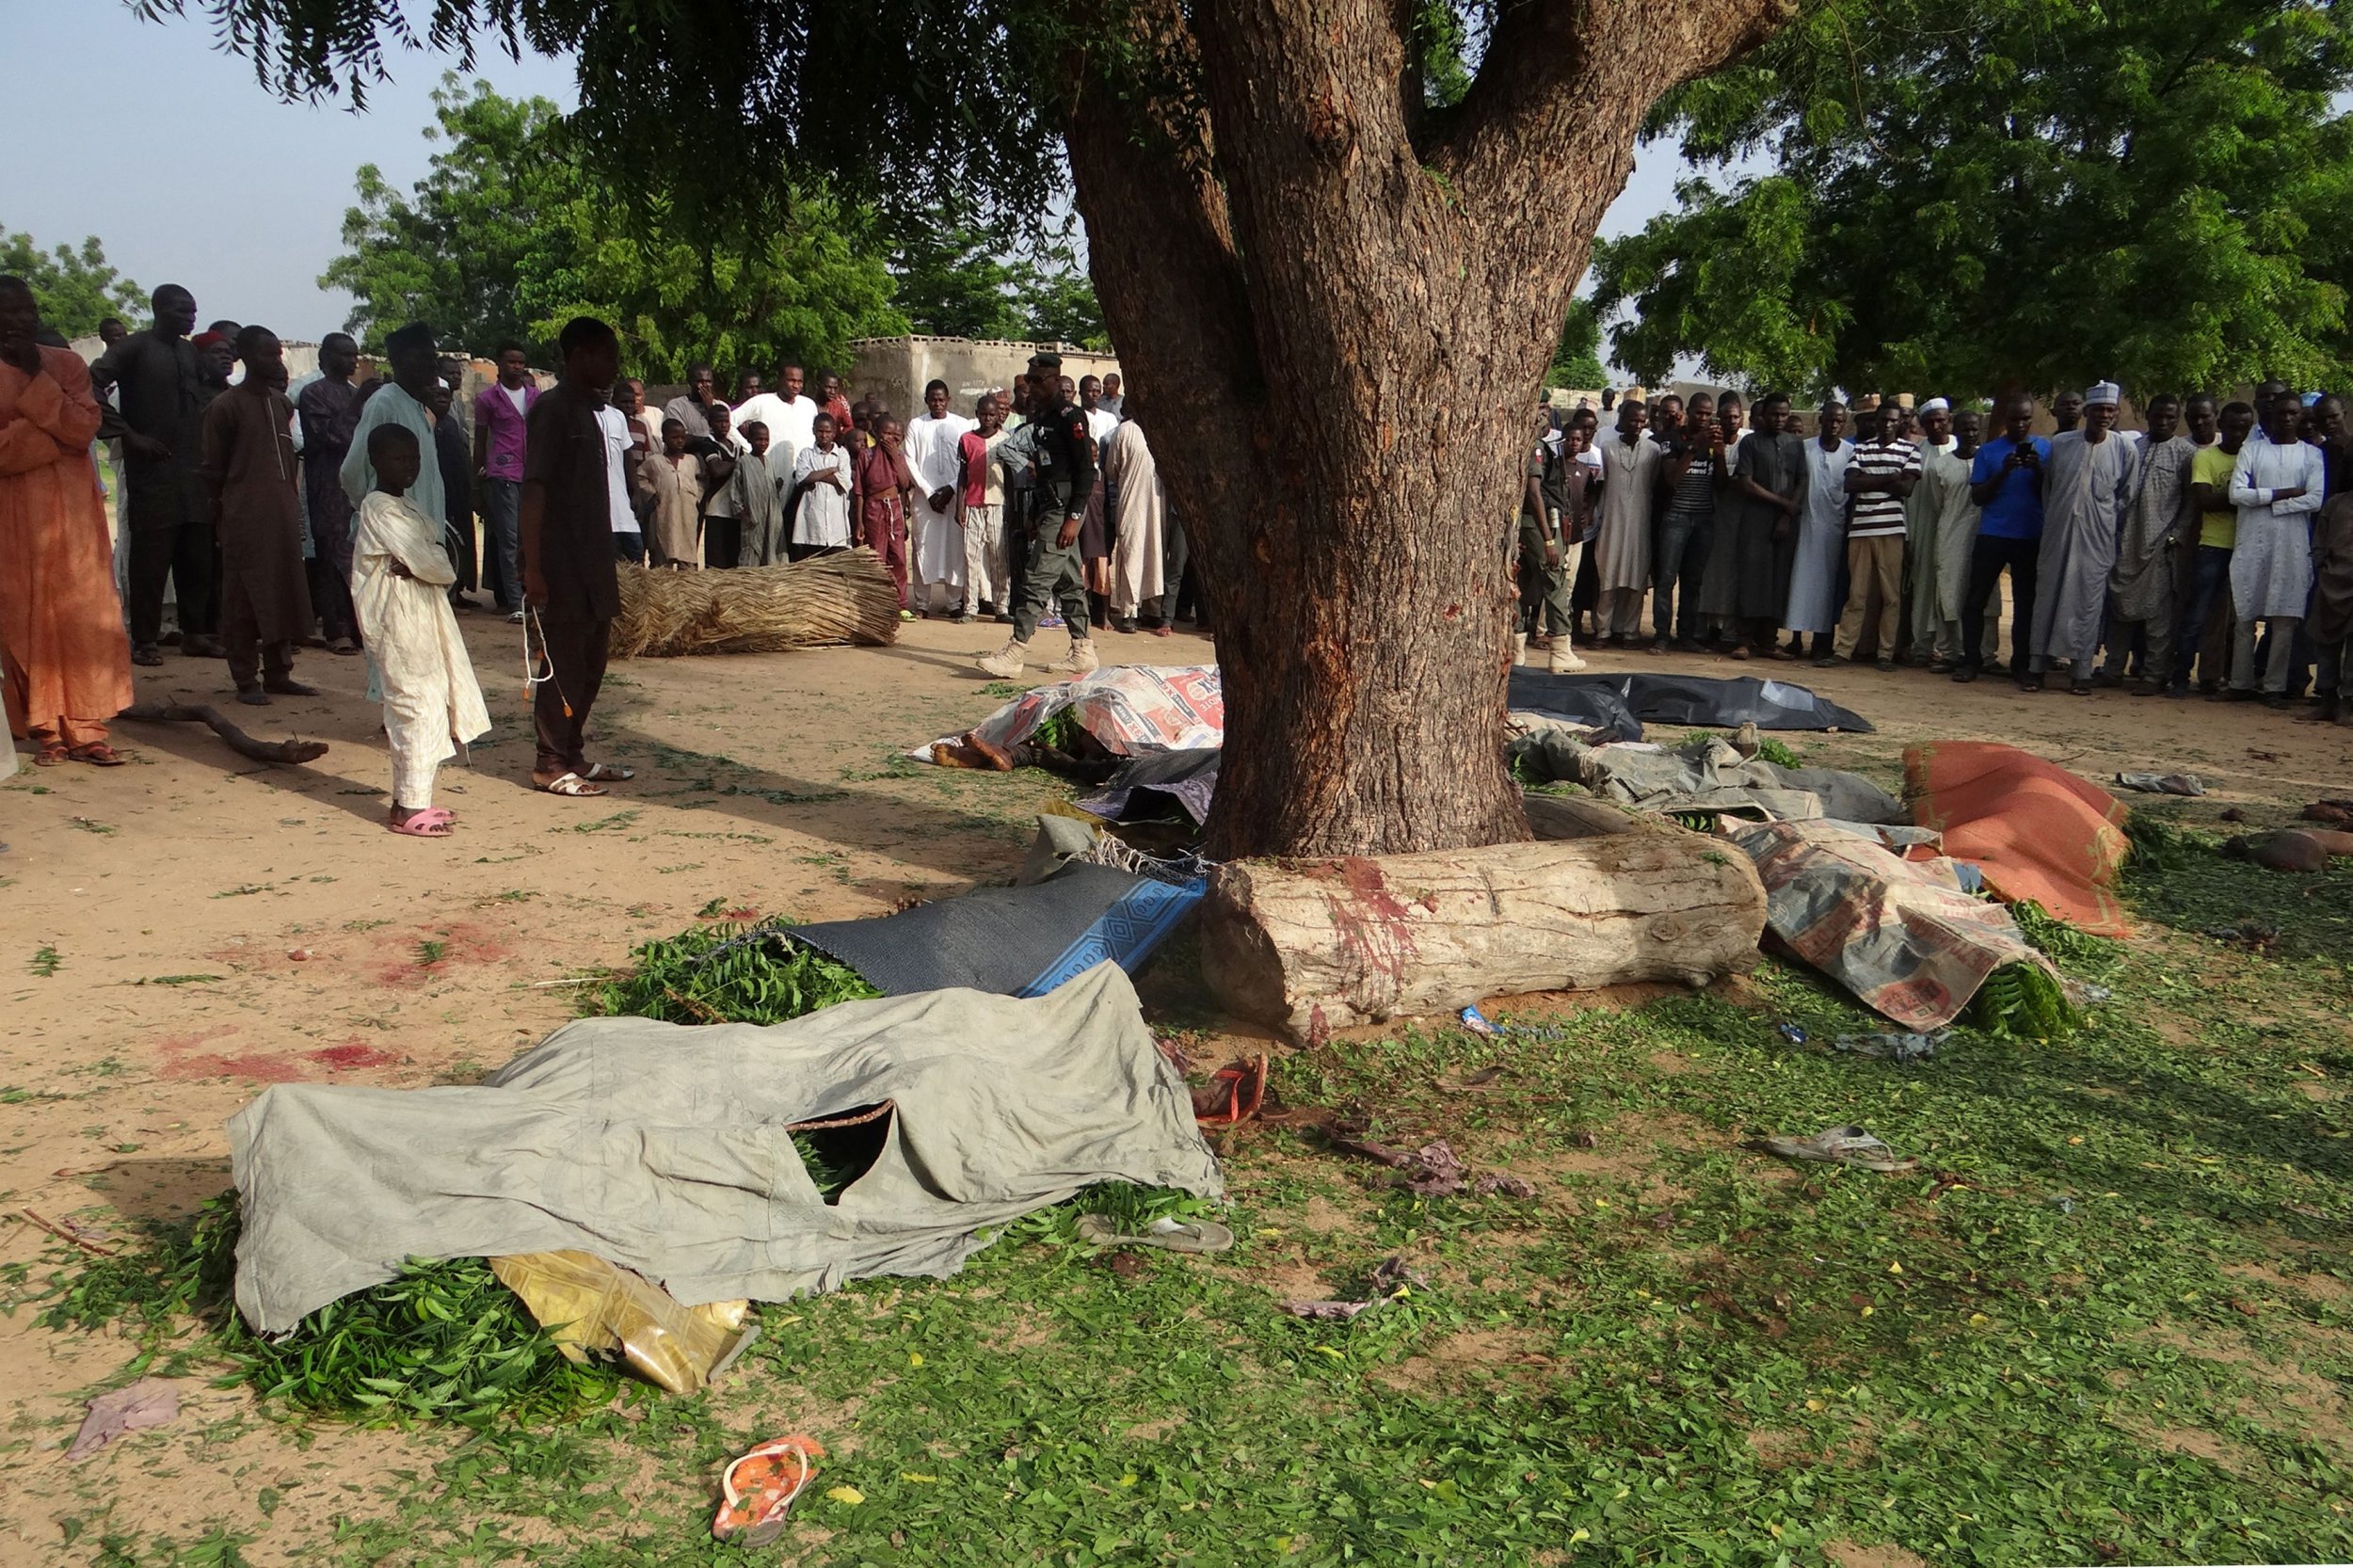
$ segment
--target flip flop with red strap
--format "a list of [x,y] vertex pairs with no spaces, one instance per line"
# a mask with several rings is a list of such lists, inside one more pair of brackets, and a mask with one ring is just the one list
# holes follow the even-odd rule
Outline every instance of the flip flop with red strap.
[[1197,1124],[1215,1126],[1234,1125],[1257,1115],[1265,1093],[1269,1058],[1262,1054],[1254,1058],[1239,1061],[1218,1070],[1208,1084],[1193,1093]]
[[822,1445],[805,1434],[793,1433],[756,1445],[729,1463],[721,1477],[721,1500],[711,1526],[713,1538],[757,1548],[770,1544],[783,1533],[788,1510],[816,1474],[816,1462],[825,1456]]
[[72,760],[102,767],[113,767],[125,765],[128,760],[104,742],[92,742],[72,747],[68,754]]

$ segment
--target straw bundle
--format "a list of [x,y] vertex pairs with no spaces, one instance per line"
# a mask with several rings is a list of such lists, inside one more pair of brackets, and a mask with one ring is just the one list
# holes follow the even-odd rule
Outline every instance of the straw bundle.
[[901,624],[897,593],[892,579],[872,550],[859,549],[792,564],[758,568],[685,571],[619,566],[619,613],[611,629],[611,654],[618,658],[778,651],[790,648],[846,644],[883,645],[895,641]]

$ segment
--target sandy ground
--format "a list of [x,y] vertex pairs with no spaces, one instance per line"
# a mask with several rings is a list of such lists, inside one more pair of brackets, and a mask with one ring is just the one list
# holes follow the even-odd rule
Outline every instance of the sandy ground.
[[[968,659],[1002,637],[996,627],[918,623],[896,648],[618,664],[594,714],[594,755],[632,763],[639,776],[603,800],[562,801],[531,792],[518,630],[483,614],[464,618],[497,728],[466,768],[442,775],[461,830],[445,843],[404,840],[382,830],[389,769],[359,661],[306,654],[297,672],[325,695],[234,712],[259,734],[324,737],[333,749],[309,768],[247,764],[196,726],[123,726],[117,738],[137,760],[121,770],[29,768],[0,789],[0,971],[7,1023],[0,1055],[0,1265],[36,1259],[53,1243],[20,1210],[119,1237],[128,1216],[184,1212],[228,1185],[223,1122],[265,1084],[294,1080],[406,1086],[471,1080],[570,1016],[577,977],[623,961],[632,943],[680,931],[706,909],[820,919],[865,916],[1009,874],[1029,839],[1029,813],[1060,791],[1044,776],[963,775],[899,760],[903,748],[968,726],[997,704]],[[2007,682],[1686,657],[1601,656],[1593,667],[1779,676],[1811,685],[1877,722],[1874,736],[1791,737],[1810,760],[1860,766],[1890,784],[1903,745],[1934,736],[2009,740],[2098,779],[2121,768],[2199,771],[2215,792],[2203,810],[2244,802],[2264,813],[2353,788],[2353,730],[2301,724],[2254,706],[2054,692],[2025,697]],[[118,1453],[69,1477],[61,1457],[87,1386],[116,1372],[128,1354],[121,1341],[40,1331],[20,1309],[0,1327],[0,1563],[54,1560],[73,1494]],[[215,1517],[219,1497],[262,1484],[333,1491],[340,1465],[395,1463],[414,1438],[338,1431],[306,1452],[251,1420],[246,1434],[174,1445],[175,1483],[146,1528]],[[140,694],[228,703],[222,664],[177,658],[140,680]],[[1212,657],[1203,640],[1106,636],[1108,658],[1177,664]],[[190,1388],[207,1418],[245,1408],[245,1395]]]

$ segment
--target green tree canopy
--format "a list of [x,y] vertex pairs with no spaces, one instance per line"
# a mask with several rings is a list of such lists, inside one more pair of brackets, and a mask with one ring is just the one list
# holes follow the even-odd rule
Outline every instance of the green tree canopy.
[[629,364],[651,379],[678,379],[696,361],[771,374],[782,360],[838,366],[849,339],[907,330],[869,221],[826,196],[793,192],[768,210],[768,221],[734,227],[705,226],[661,190],[624,200],[614,180],[594,170],[552,103],[511,100],[450,73],[436,92],[437,124],[425,134],[440,145],[427,175],[404,196],[372,164],[359,170],[359,203],[345,214],[344,249],[319,280],[356,296],[348,327],[371,348],[408,319],[429,320],[446,342],[486,354],[506,338],[546,344],[572,314],[600,314],[621,331]]
[[45,324],[70,339],[93,334],[103,320],[113,315],[135,327],[148,318],[147,294],[106,262],[100,239],[87,236],[78,249],[62,243],[48,250],[41,249],[29,233],[14,232],[0,224],[0,272],[22,277],[29,283]]
[[903,225],[889,262],[897,304],[915,332],[965,338],[1069,342],[1106,351],[1110,342],[1092,285],[1066,244],[1024,248],[1011,237],[947,209],[935,209],[920,222]]
[[1572,301],[1546,380],[1548,386],[1582,389],[1600,389],[1609,385],[1609,374],[1598,354],[1601,330],[1600,319],[1591,300],[1581,297]]
[[1616,359],[1650,379],[1688,354],[1722,378],[1817,392],[1829,386],[2047,391],[2110,375],[2143,393],[2280,376],[2307,385],[2336,381],[2353,356],[2345,316],[2353,232],[2353,128],[2335,102],[2353,83],[2353,9],[2300,0],[1812,0],[1794,24],[1744,61],[1665,99],[1650,124],[1703,164],[1769,152],[1771,172],[1683,189],[1683,208],[1596,250],[1597,302],[1632,312],[1611,329]]

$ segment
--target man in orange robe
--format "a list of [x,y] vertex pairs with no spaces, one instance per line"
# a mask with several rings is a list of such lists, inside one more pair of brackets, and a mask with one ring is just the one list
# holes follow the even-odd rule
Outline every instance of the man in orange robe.
[[108,745],[106,721],[131,701],[129,648],[115,584],[104,498],[90,452],[102,417],[86,365],[74,352],[38,344],[39,312],[29,287],[22,279],[0,275],[0,658],[10,732],[31,740],[41,766],[72,759],[110,767],[124,760]]

